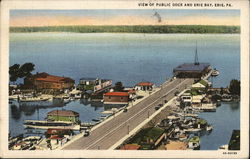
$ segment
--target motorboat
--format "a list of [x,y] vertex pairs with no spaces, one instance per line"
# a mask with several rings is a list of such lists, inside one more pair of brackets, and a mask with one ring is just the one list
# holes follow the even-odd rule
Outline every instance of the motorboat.
[[218,76],[219,75],[219,71],[215,69],[214,69],[211,74],[211,76]]

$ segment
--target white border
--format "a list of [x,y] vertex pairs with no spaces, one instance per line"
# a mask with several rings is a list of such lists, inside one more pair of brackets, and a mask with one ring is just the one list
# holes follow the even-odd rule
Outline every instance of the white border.
[[[223,155],[221,151],[169,151],[141,151],[97,150],[99,151],[91,150],[84,150],[65,151],[61,150],[47,151],[8,151],[8,122],[9,118],[8,107],[8,81],[9,53],[8,55],[9,47],[9,36],[8,32],[9,28],[9,10],[12,9],[153,9],[155,8],[148,7],[138,8],[138,1],[115,1],[111,0],[101,1],[84,1],[76,0],[72,1],[68,0],[50,0],[52,1],[44,0],[45,1],[39,0],[3,0],[1,3],[1,32],[0,40],[1,44],[0,51],[1,49],[0,64],[0,89],[0,120],[1,124],[0,139],[0,157],[17,158],[34,158],[41,157],[52,158],[59,157],[76,158],[80,157],[89,158],[93,157],[110,158],[189,158],[248,158],[249,148],[249,3],[247,0],[231,1],[221,1],[219,2],[233,4],[232,8],[217,7],[216,9],[241,9],[241,87],[241,129],[241,149],[237,155]],[[156,9],[183,9],[186,7],[159,7]],[[188,0],[170,1],[157,1],[158,2],[198,2],[193,0],[187,1]],[[200,7],[195,7],[195,9],[214,9],[216,8]],[[211,1],[198,1],[211,3],[219,1]],[[149,1],[139,1],[142,2],[150,2]],[[157,2],[156,1],[152,0],[152,2]]]

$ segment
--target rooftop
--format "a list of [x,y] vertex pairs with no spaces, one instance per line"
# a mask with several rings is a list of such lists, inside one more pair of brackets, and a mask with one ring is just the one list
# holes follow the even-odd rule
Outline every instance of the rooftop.
[[208,63],[200,63],[197,65],[196,65],[193,63],[184,63],[184,64],[177,66],[179,67],[174,68],[174,71],[202,71],[211,65]]
[[33,78],[39,81],[55,82],[74,82],[74,80],[68,77],[63,77],[51,75],[47,74],[49,73],[41,72],[43,73],[38,73],[31,76],[31,78]]
[[153,86],[153,83],[149,82],[141,82],[135,85],[139,86]]
[[86,77],[82,78],[80,80],[93,81],[97,80],[99,78]]
[[107,92],[109,93],[105,93],[104,96],[129,96],[128,92]]
[[51,115],[62,116],[75,116],[73,117],[79,116],[79,113],[69,110],[55,110],[48,112],[47,115]]
[[136,144],[127,144],[123,146],[119,149],[122,150],[138,150],[140,147],[140,145]]

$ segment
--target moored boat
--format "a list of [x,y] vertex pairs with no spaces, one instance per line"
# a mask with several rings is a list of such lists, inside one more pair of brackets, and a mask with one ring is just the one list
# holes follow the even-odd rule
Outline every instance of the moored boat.
[[41,97],[21,97],[19,101],[22,102],[33,102],[42,101],[46,101],[50,99],[49,97],[43,97],[39,96]]
[[211,74],[211,76],[218,76],[219,75],[219,71],[215,69],[214,69]]
[[80,125],[72,122],[62,121],[49,121],[33,120],[25,120],[24,125],[26,128],[30,128],[47,129],[53,128],[60,129],[65,129],[76,130],[80,130]]

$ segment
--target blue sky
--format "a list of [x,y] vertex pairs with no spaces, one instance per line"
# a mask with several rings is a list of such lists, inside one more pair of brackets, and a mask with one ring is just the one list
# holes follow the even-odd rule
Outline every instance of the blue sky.
[[[155,10],[151,9],[134,9],[130,10],[126,9],[109,9],[107,10],[103,9],[99,10],[10,10],[10,16],[11,24],[16,24],[15,19],[21,26],[21,20],[25,21],[26,24],[29,19],[32,19],[34,24],[36,16],[39,21],[43,18],[49,18],[49,20],[53,21],[52,19],[53,17],[56,22],[58,17],[65,17],[65,23],[70,18],[70,24],[73,24],[73,18],[76,21],[82,18],[88,18],[88,20],[92,20],[90,24],[96,25],[101,24],[101,22],[96,22],[99,20],[108,20],[113,19],[113,23],[111,21],[108,23],[112,24],[115,23],[119,17],[125,17],[130,18],[131,23],[133,24],[133,19],[135,22],[139,18],[146,18],[147,20],[139,22],[146,24],[150,23],[150,19],[152,19],[152,23],[154,23],[153,19],[156,17],[152,16],[157,12],[165,22],[166,24],[170,19],[170,23],[176,23],[172,20],[179,20],[179,22],[190,18],[189,23],[192,18],[201,23],[203,18],[208,18],[211,22],[211,20],[215,23],[219,23],[220,20],[223,25],[223,20],[225,21],[224,23],[232,23],[239,24],[240,10],[223,10],[195,9],[197,10],[191,9],[159,9]],[[213,21],[213,19],[216,20],[218,21]],[[132,17],[137,17],[137,19],[135,18]],[[116,17],[116,21],[114,19]],[[123,21],[126,22],[126,20]],[[191,22],[194,23],[196,22]],[[60,23],[55,23],[58,24]]]

